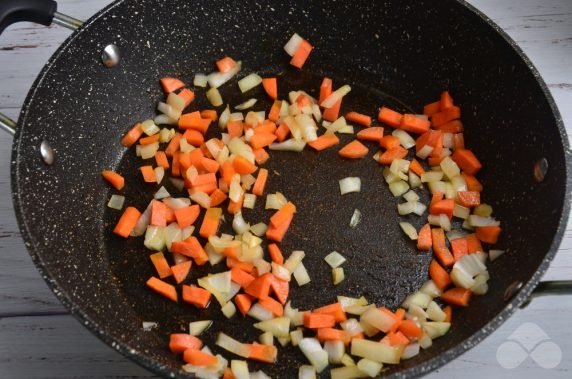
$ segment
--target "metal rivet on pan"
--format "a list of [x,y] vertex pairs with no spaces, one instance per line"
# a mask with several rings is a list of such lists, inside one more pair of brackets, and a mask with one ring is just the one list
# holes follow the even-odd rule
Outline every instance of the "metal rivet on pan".
[[504,299],[505,301],[509,301],[522,287],[523,283],[520,281],[515,281],[505,290],[504,295]]
[[546,176],[548,169],[549,165],[547,159],[543,157],[538,160],[535,164],[533,170],[533,174],[535,181],[540,182],[538,183],[543,182]]
[[50,144],[45,140],[41,142],[40,149],[40,153],[43,160],[47,165],[52,165],[54,162],[54,152]]
[[120,53],[119,49],[116,45],[112,44],[108,44],[103,50],[101,58],[104,65],[109,68],[116,66],[119,62],[120,58]]

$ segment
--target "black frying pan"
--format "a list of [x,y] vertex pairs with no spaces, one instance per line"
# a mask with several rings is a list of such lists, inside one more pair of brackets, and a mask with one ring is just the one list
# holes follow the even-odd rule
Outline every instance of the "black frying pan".
[[[469,308],[456,310],[452,330],[427,351],[384,372],[391,376],[417,376],[439,367],[476,344],[501,324],[531,294],[558,248],[569,212],[571,160],[563,124],[549,92],[530,62],[507,36],[486,17],[462,1],[331,1],[248,3],[221,1],[118,1],[101,11],[72,34],[46,65],[27,96],[16,130],[12,161],[12,184],[15,208],[22,234],[33,260],[59,299],[97,336],[133,360],[159,374],[181,376],[179,359],[167,351],[166,342],[170,332],[186,330],[188,321],[209,318],[216,322],[204,341],[216,351],[214,331],[223,331],[242,341],[254,341],[258,335],[249,321],[235,316],[230,323],[214,305],[202,313],[187,305],[176,305],[150,293],[143,283],[153,273],[140,239],[121,240],[110,233],[119,215],[105,207],[112,192],[98,174],[104,167],[127,174],[126,194],[129,204],[143,209],[155,189],[144,187],[135,173],[141,161],[117,142],[133,123],[153,116],[156,102],[164,98],[157,79],[170,74],[190,83],[195,72],[212,72],[214,59],[227,55],[244,60],[244,74],[258,71],[262,76],[278,73],[282,98],[290,90],[303,88],[315,93],[324,74],[334,79],[335,84],[350,83],[354,89],[344,107],[371,114],[382,104],[404,111],[419,112],[423,104],[433,101],[443,89],[449,89],[463,110],[466,141],[486,166],[479,176],[485,186],[484,199],[492,205],[505,230],[498,245],[508,252],[490,267],[490,293],[474,299]],[[430,255],[419,253],[400,233],[394,199],[387,190],[379,169],[368,158],[359,162],[341,161],[333,150],[318,155],[310,151],[274,154],[266,166],[281,173],[270,180],[269,191],[281,190],[301,209],[282,247],[286,253],[298,248],[307,251],[306,265],[311,269],[312,285],[293,291],[294,306],[306,309],[334,301],[336,295],[365,296],[372,302],[394,307],[426,280]],[[56,6],[49,1],[0,2],[0,14],[5,23],[23,19],[49,24]],[[317,46],[301,72],[290,67],[281,46],[295,30]],[[260,368],[273,377],[293,377],[304,358],[295,347],[279,349],[279,363],[272,365],[250,363],[251,370]],[[350,258],[345,266],[347,281],[333,289],[329,270],[321,259],[334,248]],[[339,199],[336,181],[357,171],[363,180],[363,193]],[[105,45],[117,44],[122,56],[119,66],[106,69],[100,58]],[[264,98],[259,88],[241,98],[232,84],[222,89],[223,99],[234,105],[249,97]],[[347,225],[355,207],[364,213],[364,221],[353,231]],[[40,154],[42,141],[48,141],[56,159],[47,165]],[[160,329],[150,332],[142,331],[141,321],[158,321]],[[208,107],[201,90],[193,108]],[[269,216],[253,212],[244,215],[248,220]],[[422,218],[405,218],[419,228]],[[207,272],[194,269],[191,280]],[[269,102],[260,102],[256,109],[266,109]],[[73,24],[73,20],[58,18],[59,23]],[[1,122],[9,130],[8,120]]]

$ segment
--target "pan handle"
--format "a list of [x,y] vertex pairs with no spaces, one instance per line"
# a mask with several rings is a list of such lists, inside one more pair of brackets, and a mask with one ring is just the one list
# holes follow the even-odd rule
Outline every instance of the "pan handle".
[[74,30],[81,26],[83,22],[73,18],[57,12],[57,3],[53,0],[2,0],[0,3],[0,34],[10,25],[17,22],[26,21],[38,23],[49,27],[52,22],[70,29]]
[[0,129],[4,131],[13,136],[15,134],[15,130],[17,123],[13,120],[2,113],[0,111]]
[[520,308],[524,308],[528,306],[533,299],[537,297],[555,295],[572,295],[572,281],[548,281],[546,282],[540,282],[531,294],[529,298],[522,304]]

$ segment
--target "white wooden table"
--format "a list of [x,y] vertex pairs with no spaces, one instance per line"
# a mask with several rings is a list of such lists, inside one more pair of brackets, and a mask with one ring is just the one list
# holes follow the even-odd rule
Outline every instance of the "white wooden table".
[[[0,133],[0,193],[5,194],[0,199],[0,378],[23,378],[72,377],[76,378],[153,377],[150,373],[131,362],[102,343],[79,324],[54,297],[35,269],[22,242],[14,214],[10,193],[10,172],[11,137]],[[537,298],[526,310],[520,310],[499,329],[479,345],[431,375],[464,378],[501,377],[506,378],[572,378],[572,328],[569,323],[572,312],[572,296]],[[470,0],[470,2],[500,25],[522,48],[539,70],[555,98],[568,130],[568,135],[572,134],[572,0]],[[60,27],[47,28],[26,23],[12,26],[0,38],[0,111],[16,119],[28,90],[37,74],[50,56],[70,32]],[[516,329],[516,339],[529,336],[532,327],[530,323],[536,324],[555,344],[533,347],[535,360],[529,357],[517,366],[517,354],[505,343]],[[560,249],[544,279],[549,280],[572,279],[572,231],[570,222]],[[59,0],[59,10],[76,17],[85,19],[112,1],[108,0]],[[504,351],[499,362],[496,351]],[[560,360],[555,360],[559,349],[562,355]],[[554,368],[547,369],[540,366],[555,366]]]

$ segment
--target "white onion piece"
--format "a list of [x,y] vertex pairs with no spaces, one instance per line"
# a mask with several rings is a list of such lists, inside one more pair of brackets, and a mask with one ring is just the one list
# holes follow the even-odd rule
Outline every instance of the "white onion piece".
[[407,222],[400,222],[399,224],[401,228],[408,237],[412,240],[417,240],[418,238],[418,234],[416,230],[413,225]]
[[354,228],[361,222],[362,214],[359,210],[360,209],[355,209],[350,220],[350,225],[349,223],[350,228]]
[[108,207],[113,209],[120,210],[122,209],[124,204],[125,198],[124,196],[118,195],[113,194],[110,198],[107,205]]
[[287,202],[286,198],[280,193],[278,192],[275,194],[268,194],[266,198],[265,209],[271,209],[278,210],[284,206]]
[[352,367],[356,366],[355,362],[352,357],[348,354],[344,354],[343,358],[342,356],[342,361],[341,363],[346,367]]
[[473,227],[495,226],[499,226],[500,222],[490,217],[484,217],[476,215],[470,215],[468,219],[469,225]]
[[460,169],[458,166],[455,161],[453,161],[450,157],[446,157],[440,162],[440,166],[444,174],[450,179],[459,175],[460,175]]
[[185,137],[180,139],[180,144],[179,148],[180,152],[185,153],[195,150],[195,147],[188,143],[188,142]]
[[241,178],[241,182],[242,186],[245,190],[249,190],[256,181],[256,179],[253,175],[249,174],[245,175],[242,175]]
[[467,191],[467,185],[465,180],[463,176],[462,175],[458,175],[450,179],[451,185],[454,191],[457,192],[463,191]]
[[220,93],[216,87],[213,87],[208,90],[206,94],[207,98],[211,104],[212,105],[216,107],[223,105],[223,101],[222,97]]
[[182,97],[178,95],[173,92],[171,92],[167,97],[166,103],[172,107],[174,111],[178,112],[182,112],[185,107],[185,99]]
[[174,120],[178,120],[179,119],[181,115],[181,111],[174,109],[171,105],[161,102],[159,102],[157,108],[158,111],[163,114]]
[[424,183],[435,182],[440,181],[443,177],[444,173],[439,171],[425,171],[421,176],[421,181]]
[[415,304],[411,304],[408,309],[408,313],[406,314],[406,318],[412,320],[416,322],[423,322],[427,320],[428,316],[424,309]]
[[331,253],[327,255],[324,259],[328,265],[332,268],[335,268],[341,265],[346,262],[346,259],[341,254],[336,251],[332,251]]
[[188,207],[191,203],[191,202],[189,198],[166,198],[162,200],[168,207],[174,210]]
[[367,325],[371,326],[385,333],[389,331],[393,326],[396,322],[396,320],[384,312],[374,307],[369,309],[361,315],[360,319],[360,323],[362,326]]
[[[163,186],[154,194],[154,198],[158,200],[165,199],[163,198],[168,198],[171,196],[164,186]],[[163,173],[164,175],[164,172]]]
[[158,323],[157,322],[153,322],[143,321],[142,323],[142,327],[144,331],[150,331],[157,328],[158,327]]
[[362,373],[366,374],[370,377],[376,377],[380,372],[383,366],[383,364],[364,358],[357,362],[357,367]]
[[419,291],[428,295],[432,297],[433,298],[440,297],[442,293],[442,290],[437,287],[435,283],[431,280],[429,280],[424,283]]
[[351,87],[348,85],[344,85],[333,92],[325,99],[324,99],[320,105],[324,108],[330,108],[336,104],[342,97],[346,95],[351,91]]
[[225,305],[221,307],[221,311],[226,318],[228,319],[235,315],[236,313],[236,307],[232,301],[230,301],[225,304]]
[[406,346],[402,354],[401,359],[406,360],[414,357],[418,355],[420,351],[420,347],[419,343],[415,342],[413,342]]
[[493,210],[491,206],[483,203],[475,207],[473,213],[476,215],[483,217],[490,217],[492,214]]
[[252,317],[257,320],[262,321],[269,320],[273,318],[273,316],[272,312],[261,306],[257,303],[254,303],[250,309],[247,313],[250,317]]
[[171,183],[177,190],[182,191],[184,188],[184,181],[181,179],[169,177],[169,180]]
[[284,46],[284,50],[286,51],[288,55],[293,56],[294,56],[300,45],[303,41],[302,37],[296,33],[295,32],[292,36]]
[[344,279],[345,281],[345,274],[343,268],[344,267],[337,267],[332,269],[332,277],[333,285],[337,285],[343,281]]
[[322,372],[328,365],[328,354],[322,347],[317,339],[313,338],[303,338],[299,343],[299,348],[309,361],[316,369],[318,373]]
[[466,233],[462,231],[458,230],[454,230],[446,234],[448,240],[451,241],[452,241],[459,238],[464,238],[466,235]]
[[391,164],[390,167],[390,172],[398,176],[403,180],[407,180],[407,175],[404,174],[408,172],[410,164],[410,161],[403,159],[394,159]]
[[194,336],[198,336],[201,334],[210,327],[213,323],[211,320],[205,320],[201,321],[189,322],[189,334],[193,335]]
[[483,295],[487,293],[488,291],[488,282],[487,284],[489,277],[488,272],[477,275],[475,278],[473,286],[470,287],[471,292],[476,295]]
[[401,215],[405,215],[409,214],[414,213],[420,216],[425,212],[427,208],[423,203],[417,202],[405,202],[407,203],[398,204],[397,206],[398,214]]
[[262,82],[262,78],[258,75],[254,73],[251,74],[246,76],[238,81],[238,85],[242,93],[244,93],[257,86],[261,84]]
[[305,256],[305,252],[300,250],[294,250],[288,258],[284,263],[284,267],[286,267],[290,272],[294,272],[301,263]]
[[309,275],[305,267],[301,261],[300,263],[296,269],[292,272],[297,283],[300,287],[310,283],[311,280]]
[[145,235],[144,246],[151,250],[156,251],[160,251],[165,248],[164,227],[151,226],[149,225],[146,230]]
[[274,336],[269,332],[264,332],[259,336],[259,340],[261,344],[271,346],[275,345],[274,344],[274,340],[273,342]]
[[157,183],[160,184],[164,178],[165,170],[163,167],[159,166],[158,166],[154,168],[154,171],[156,178]]
[[468,218],[466,221],[465,219],[462,225],[462,228],[466,230],[473,231],[474,229],[469,223]]
[[416,188],[421,186],[422,184],[420,177],[415,174],[416,173],[410,172],[409,172],[408,176],[409,180],[409,184],[411,188]]
[[147,145],[141,145],[140,151],[140,155],[142,159],[149,159],[154,157],[156,152],[159,150],[159,142],[155,142]]
[[304,148],[306,144],[306,142],[302,140],[290,139],[288,139],[283,142],[279,143],[272,143],[269,147],[270,150],[279,151],[288,151],[301,152]]
[[[153,120],[153,122],[157,125],[177,125],[178,121],[171,118],[164,114],[158,114]],[[163,132],[163,130],[168,133],[167,129],[162,129],[161,132]]]
[[243,110],[250,108],[256,104],[257,100],[256,98],[252,98],[240,104],[235,106],[235,109],[242,111]]
[[489,257],[490,261],[494,261],[495,260],[503,254],[506,252],[503,250],[489,250]]
[[434,181],[428,183],[428,187],[431,194],[434,194],[438,192],[446,193],[447,191],[447,183],[446,183],[442,181]]
[[429,304],[429,305],[426,312],[429,319],[433,321],[441,322],[445,321],[446,317],[447,317],[444,311],[440,308],[438,304],[433,301]]
[[[161,128],[159,142],[163,143],[167,143],[168,142],[172,139],[175,134],[175,130],[174,129],[170,129],[164,128],[162,130]],[[160,115],[155,118],[156,120],[159,116],[163,116],[165,115]],[[178,122],[174,121],[174,125],[178,124],[176,123]]]
[[316,379],[316,371],[314,367],[309,365],[303,365],[299,367],[298,374],[298,379]]
[[450,323],[446,322],[423,322],[421,326],[424,331],[432,340],[440,337],[447,333],[450,328]]
[[230,116],[230,109],[228,105],[227,105],[224,111],[220,114],[218,123],[221,130],[226,130],[227,124],[229,120]]
[[250,231],[255,235],[259,237],[263,236],[266,232],[268,228],[269,227],[265,224],[261,222],[253,225],[250,227]]
[[231,369],[232,373],[235,378],[236,379],[250,379],[250,374],[248,370],[248,366],[246,361],[236,360],[231,360]]
[[338,119],[331,123],[329,123],[326,121],[323,122],[323,126],[325,126],[327,130],[326,133],[331,134],[338,132],[342,129],[347,126],[346,119],[342,116],[338,118]]
[[271,333],[274,337],[279,338],[284,338],[289,336],[290,320],[288,317],[278,317],[269,320],[265,320],[255,324],[253,326],[258,329],[262,331]]
[[213,88],[217,88],[229,81],[233,77],[241,70],[241,65],[242,65],[241,61],[238,61],[235,67],[228,71],[223,73],[221,72],[215,72],[208,75],[207,80],[209,85]]
[[360,192],[361,190],[361,179],[358,177],[346,177],[346,178],[339,180],[340,193],[343,195],[354,192]]
[[256,201],[256,195],[252,194],[245,194],[243,200],[243,207],[249,209],[253,209],[255,205]]
[[259,112],[249,111],[244,119],[245,123],[253,127],[255,127],[263,123],[265,119],[265,115],[264,112]]
[[414,304],[424,309],[426,309],[429,304],[432,300],[431,296],[428,295],[422,292],[418,291],[410,295],[408,295],[404,302],[403,301],[402,305],[405,309],[410,307],[410,305]]
[[454,147],[454,137],[453,133],[443,133],[443,147],[451,149],[455,148]]
[[233,230],[238,234],[242,234],[249,230],[250,226],[248,223],[246,223],[240,211],[239,211],[234,214],[233,222],[232,223]]
[[429,145],[426,145],[424,146],[416,152],[416,156],[422,159],[426,159],[432,152],[434,148],[433,147]]
[[308,142],[314,141],[318,138],[316,133],[317,127],[313,119],[307,115],[302,114],[295,116],[295,120],[301,129],[302,135],[305,141]]
[[402,196],[409,202],[415,202],[420,200],[420,197],[413,191],[411,190],[409,191]]
[[469,217],[470,213],[470,209],[459,204],[455,204],[453,212],[453,216],[466,220]]
[[322,116],[321,111],[318,104],[312,104],[311,108],[312,116],[314,117],[315,121],[319,123],[322,119]]
[[160,132],[160,128],[156,125],[155,124],[153,120],[146,120],[141,123],[141,129],[146,135],[151,136],[156,134]]
[[451,231],[451,222],[448,217],[447,215],[441,214],[437,217],[439,217],[439,226],[446,231]]
[[345,353],[345,348],[344,343],[340,340],[335,340],[331,341],[326,341],[324,344],[324,350],[327,352],[328,356],[329,363],[336,364],[340,364],[342,358]]
[[404,348],[402,345],[390,346],[377,342],[364,339],[353,339],[351,343],[351,354],[359,357],[366,358],[379,363],[398,364]]
[[232,177],[230,186],[229,195],[230,200],[234,202],[238,202],[242,196],[243,194],[243,190],[240,184],[240,175],[235,173]]
[[208,82],[208,80],[207,75],[201,73],[197,73],[194,77],[193,84],[194,86],[204,88],[207,86]]
[[272,262],[271,265],[271,270],[273,275],[278,278],[288,282],[291,280],[291,272],[286,268],[281,265],[274,262]]
[[408,149],[414,146],[415,146],[415,141],[406,131],[399,129],[395,129],[392,133],[392,135],[399,139],[400,144],[404,147],[402,148]]
[[198,204],[202,207],[206,209],[210,208],[210,196],[207,194],[203,192],[195,192],[190,195],[191,200]]
[[254,163],[255,161],[255,157],[252,148],[242,140],[239,138],[232,138],[227,144],[228,147],[231,154],[239,155],[248,160],[249,162]]
[[259,275],[262,275],[271,272],[271,264],[263,259],[255,259],[253,263],[256,268]]
[[220,153],[222,150],[222,148],[220,147],[215,139],[211,139],[205,142],[205,144],[206,148],[212,156],[216,158]]
[[404,194],[410,189],[409,185],[404,181],[400,180],[389,184],[389,189],[391,193],[392,193],[394,197],[398,197]]
[[141,215],[132,231],[131,230],[130,236],[135,237],[137,237],[143,235],[146,231],[148,225],[150,221],[150,215],[152,202],[151,204],[151,201],[145,210]]
[[427,349],[432,346],[432,340],[424,331],[423,334],[418,340],[418,342],[421,348],[426,349]]

